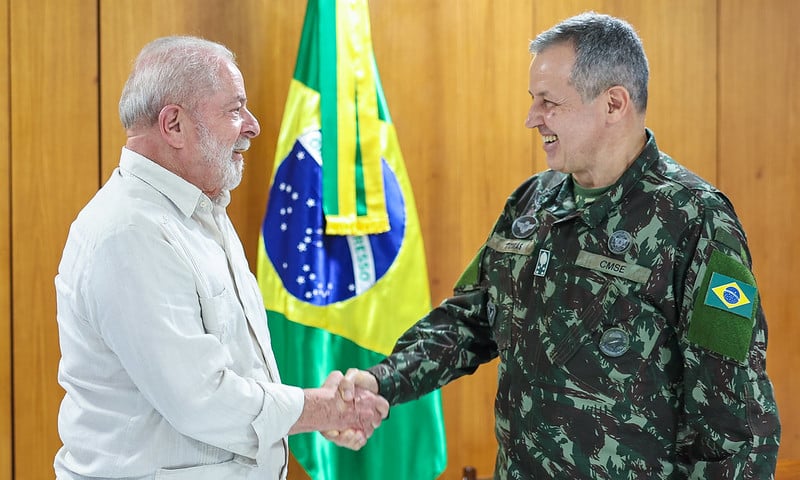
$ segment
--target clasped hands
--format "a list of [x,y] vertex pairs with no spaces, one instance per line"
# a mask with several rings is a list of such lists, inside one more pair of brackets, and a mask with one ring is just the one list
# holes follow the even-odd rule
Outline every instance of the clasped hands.
[[349,369],[345,375],[337,371],[331,373],[326,380],[322,388],[336,388],[338,396],[337,408],[344,421],[339,428],[327,430],[321,432],[324,437],[337,445],[354,450],[358,450],[363,447],[374,431],[388,415],[389,405],[387,401],[378,394],[378,384],[374,376],[368,372],[356,369]]

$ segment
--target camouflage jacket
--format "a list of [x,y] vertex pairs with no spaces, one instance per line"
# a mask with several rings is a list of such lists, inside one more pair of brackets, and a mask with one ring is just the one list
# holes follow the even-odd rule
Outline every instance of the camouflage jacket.
[[393,404],[412,400],[474,370],[499,355],[498,386],[495,405],[497,449],[496,479],[765,479],[773,477],[781,429],[771,383],[766,374],[767,329],[744,232],[729,201],[719,191],[659,151],[651,131],[647,143],[639,158],[607,192],[583,209],[576,209],[571,177],[551,171],[532,176],[511,195],[490,236],[460,280],[455,293],[404,334],[389,357],[369,370],[378,377],[381,393]]

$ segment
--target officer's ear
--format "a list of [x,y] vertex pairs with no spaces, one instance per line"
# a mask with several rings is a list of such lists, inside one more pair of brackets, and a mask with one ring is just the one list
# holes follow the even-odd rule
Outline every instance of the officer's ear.
[[629,111],[633,106],[629,92],[625,87],[618,85],[610,87],[603,95],[607,111],[607,121],[610,123],[615,123],[622,119]]

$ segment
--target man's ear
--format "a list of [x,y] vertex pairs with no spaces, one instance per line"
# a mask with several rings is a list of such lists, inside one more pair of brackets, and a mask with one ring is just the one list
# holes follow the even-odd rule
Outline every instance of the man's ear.
[[609,122],[615,123],[624,117],[629,111],[633,107],[629,92],[625,87],[617,85],[609,88],[606,92],[606,99],[608,119]]
[[185,143],[185,133],[187,125],[185,124],[186,116],[186,112],[179,105],[171,104],[162,108],[159,114],[158,121],[160,132],[163,139],[171,146],[175,148],[182,148]]

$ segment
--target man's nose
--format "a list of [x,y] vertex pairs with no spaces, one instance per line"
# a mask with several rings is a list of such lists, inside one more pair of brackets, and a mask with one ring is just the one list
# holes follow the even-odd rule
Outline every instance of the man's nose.
[[254,138],[260,134],[260,126],[258,121],[254,115],[248,110],[244,108],[244,113],[245,117],[242,129],[244,134],[250,138]]
[[538,127],[541,123],[541,116],[536,107],[535,104],[532,104],[529,109],[525,121],[525,126],[532,129]]

